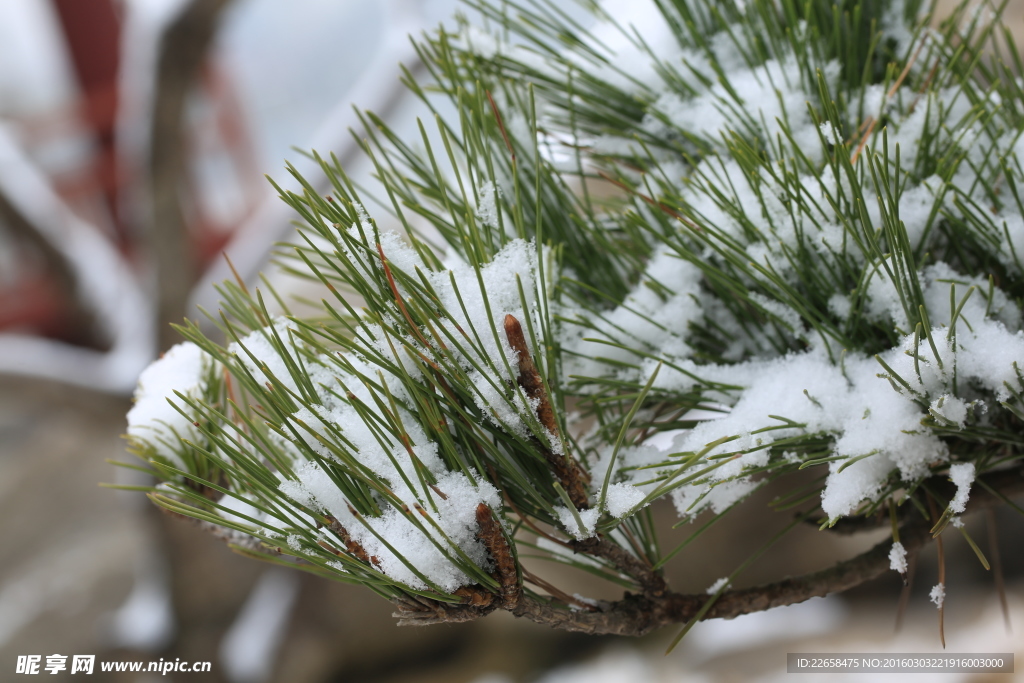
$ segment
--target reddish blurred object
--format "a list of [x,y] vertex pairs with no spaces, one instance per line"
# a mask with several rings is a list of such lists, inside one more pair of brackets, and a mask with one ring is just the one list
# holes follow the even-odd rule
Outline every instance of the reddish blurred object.
[[129,242],[126,228],[118,218],[118,198],[117,149],[115,136],[118,107],[118,82],[121,36],[121,23],[113,0],[52,0],[81,91],[79,114],[93,134],[98,146],[97,155],[90,171],[93,187],[103,193],[118,246],[124,251]]
[[[28,150],[69,143],[86,153],[43,169],[55,193],[83,221],[97,230],[144,281],[152,267],[142,251],[149,226],[145,207],[146,185],[141,169],[147,168],[140,149],[127,152],[118,135],[124,113],[120,104],[128,96],[118,90],[124,86],[121,68],[123,33],[130,23],[120,16],[127,9],[121,0],[50,0],[80,94],[77,102],[69,109],[15,123],[19,138]],[[213,62],[206,63],[188,120],[189,178],[182,189],[187,209],[189,250],[196,262],[189,272],[203,272],[231,240],[265,193],[244,114],[229,76]],[[67,270],[66,264],[40,262],[39,248],[15,235],[10,245],[23,263],[30,261],[34,267],[19,267],[12,277],[0,278],[0,332],[19,332],[81,345],[90,336],[73,330],[82,317],[70,314],[82,306],[72,282],[53,274]],[[133,121],[149,131],[149,121]],[[149,115],[146,106],[137,115]]]

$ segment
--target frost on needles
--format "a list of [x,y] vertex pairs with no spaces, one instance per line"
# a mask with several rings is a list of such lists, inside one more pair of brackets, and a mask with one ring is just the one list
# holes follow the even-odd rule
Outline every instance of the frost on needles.
[[[680,519],[724,515],[757,489],[811,467],[821,473],[813,489],[796,484],[775,502],[823,525],[892,508],[893,526],[937,500],[947,519],[967,511],[973,483],[987,474],[1020,468],[1024,208],[1016,186],[1024,177],[1024,94],[1019,66],[987,57],[1007,50],[996,16],[959,9],[940,25],[919,2],[654,3],[627,21],[598,7],[595,27],[586,30],[554,5],[473,2],[485,22],[428,37],[418,47],[430,71],[431,91],[409,83],[428,104],[448,96],[459,116],[421,125],[421,138],[404,142],[368,112],[366,144],[386,193],[371,206],[332,158],[319,158],[333,190],[280,191],[306,224],[295,247],[278,255],[282,268],[324,284],[325,299],[316,317],[271,316],[261,293],[225,282],[220,344],[187,323],[186,338],[143,374],[128,423],[134,449],[164,480],[150,495],[160,506],[245,535],[249,554],[287,557],[309,571],[366,585],[423,619],[446,621],[502,605],[548,623],[562,618],[523,604],[541,588],[578,621],[616,608],[581,600],[524,572],[516,556],[526,549],[636,587],[651,601],[668,594],[657,568],[677,551],[659,552],[650,504],[670,498]],[[882,568],[906,572],[908,545],[895,536],[880,553]],[[713,585],[713,599],[730,605],[732,574]],[[402,232],[380,229],[385,217]]]

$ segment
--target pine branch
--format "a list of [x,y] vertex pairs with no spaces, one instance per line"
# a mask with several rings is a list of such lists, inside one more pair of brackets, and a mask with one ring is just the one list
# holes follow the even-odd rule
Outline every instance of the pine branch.
[[[524,595],[512,614],[555,628],[591,634],[638,636],[668,625],[688,623],[709,600],[706,594],[682,594],[664,590],[659,594],[653,591],[640,595],[629,595],[597,612],[573,611],[560,604]],[[755,587],[724,591],[701,619],[728,618],[801,602],[852,588],[877,578],[889,571],[891,542],[887,539],[860,555],[823,570]],[[999,473],[984,480],[999,494],[977,491],[968,503],[968,514],[1001,505],[1004,498],[1024,492],[1024,470],[1016,469]],[[931,519],[912,513],[900,526],[900,539],[909,555],[914,555],[932,540]],[[466,611],[456,611],[455,620],[465,620]],[[444,617],[436,616],[431,623],[444,623]],[[602,544],[591,543],[592,550]]]
[[[441,31],[418,46],[434,92],[449,96],[458,117],[439,116],[410,144],[369,113],[364,147],[388,196],[375,202],[406,230],[404,237],[382,229],[367,210],[365,194],[332,159],[313,154],[333,188],[326,197],[292,168],[298,191],[277,190],[303,221],[300,244],[280,258],[287,271],[319,282],[327,296],[316,319],[271,318],[262,293],[227,283],[219,324],[229,344],[217,344],[188,323],[186,339],[144,373],[129,421],[132,447],[166,482],[154,501],[177,513],[260,540],[258,545],[336,579],[363,584],[395,603],[401,624],[473,620],[499,609],[565,629],[635,635],[668,624],[734,616],[852,587],[884,573],[901,548],[887,543],[831,568],[762,586],[693,595],[673,592],[660,573],[662,566],[768,482],[786,486],[801,469],[820,468],[812,483],[796,482],[773,503],[778,511],[806,509],[727,577],[729,583],[784,533],[821,510],[824,533],[850,533],[892,522],[895,542],[912,556],[957,515],[1003,503],[1020,488],[1024,441],[1024,314],[1024,203],[1017,191],[1024,169],[1018,155],[1024,63],[998,64],[987,57],[996,32],[982,21],[928,30],[917,4],[868,3],[851,15],[827,0],[736,3],[657,2],[667,44],[654,46],[625,26],[616,52],[545,0],[500,5],[474,1],[498,30]],[[532,547],[632,592],[616,602],[591,604],[521,566],[519,547]],[[707,522],[669,553],[661,552],[649,508],[669,500],[683,521],[714,509]],[[933,527],[920,515],[922,490],[945,506]],[[600,177],[622,192],[600,199],[591,189]],[[427,87],[406,83],[432,109]],[[537,533],[536,544],[514,537],[522,528]]]

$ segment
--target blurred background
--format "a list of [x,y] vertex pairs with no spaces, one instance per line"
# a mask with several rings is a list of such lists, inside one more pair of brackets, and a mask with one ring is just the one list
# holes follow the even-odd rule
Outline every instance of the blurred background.
[[[290,239],[292,216],[263,177],[267,173],[286,188],[296,186],[283,166],[286,159],[315,181],[319,174],[294,147],[335,153],[355,181],[371,185],[370,168],[349,131],[359,123],[351,105],[373,110],[408,140],[427,109],[402,88],[399,63],[416,76],[423,72],[407,36],[432,29],[460,9],[450,0],[0,0],[0,540],[0,680],[12,680],[18,654],[96,654],[98,659],[211,661],[210,674],[94,674],[97,680],[193,680],[230,682],[459,681],[482,683],[663,680],[668,681],[782,680],[787,652],[940,652],[936,613],[926,594],[937,579],[934,547],[922,553],[905,615],[895,631],[901,583],[896,573],[844,595],[729,621],[700,624],[669,657],[662,656],[672,632],[631,640],[559,633],[498,613],[476,623],[415,629],[395,627],[390,605],[369,592],[245,560],[188,524],[162,516],[141,495],[98,488],[97,482],[131,483],[130,477],[106,461],[127,459],[120,436],[138,373],[177,337],[166,323],[218,307],[212,284],[232,276],[225,252],[241,278],[255,285],[261,272],[287,297],[307,288],[268,263],[274,242]],[[1024,670],[1024,518],[1010,510],[967,522],[990,556],[997,540],[1007,583],[1005,615],[992,581],[959,535],[947,534],[947,652],[1015,652]],[[701,591],[737,564],[786,521],[762,513],[768,490],[670,565],[669,578],[678,590]],[[753,584],[826,566],[878,543],[886,533],[830,540],[811,527],[790,534],[743,576]],[[547,562],[535,570],[555,584],[579,586],[582,594],[605,597],[584,575]],[[1020,36],[1024,1],[1012,0],[1005,21]],[[671,530],[667,514],[664,544],[675,545],[693,529]],[[984,676],[950,675],[942,680],[989,680]]]

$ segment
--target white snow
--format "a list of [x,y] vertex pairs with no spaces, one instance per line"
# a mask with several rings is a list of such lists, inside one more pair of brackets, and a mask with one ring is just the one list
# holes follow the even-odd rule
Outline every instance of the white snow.
[[[556,506],[555,510],[559,517],[559,521],[564,529],[578,540],[584,540],[594,536],[596,532],[596,525],[600,515],[600,510],[596,508],[592,508],[583,510],[577,510],[575,516],[572,510],[564,506]],[[584,525],[582,530],[576,520],[577,514]]]
[[955,425],[962,429],[964,427],[968,412],[969,404],[959,398],[948,394],[944,394],[932,402],[930,408],[930,412]]
[[642,489],[627,483],[613,483],[608,486],[605,502],[608,513],[615,518],[621,518],[636,511],[635,508],[645,499],[645,494]]
[[942,609],[946,595],[944,583],[939,583],[933,586],[929,594],[930,600],[935,604],[937,608]]
[[820,130],[824,138],[828,144],[835,145],[842,140],[837,136],[837,132],[832,123],[825,121],[820,124]]
[[499,219],[496,199],[497,189],[492,181],[487,181],[480,186],[478,195],[477,208],[477,217],[480,222],[486,226],[491,227],[497,227]]
[[908,568],[907,559],[907,554],[905,549],[901,542],[894,542],[889,554],[890,565],[890,569],[901,574],[906,574]]
[[975,479],[976,469],[974,463],[957,463],[950,466],[949,475],[957,489],[953,499],[949,502],[949,509],[953,512],[959,514],[964,513],[969,497],[971,486]]
[[[316,463],[310,462],[299,473],[299,482],[284,482],[279,489],[298,503],[327,512],[336,518],[369,555],[378,557],[381,571],[390,577],[414,588],[425,589],[428,585],[412,568],[443,589],[451,591],[468,582],[468,578],[433,544],[431,537],[443,546],[447,543],[435,527],[415,512],[407,513],[391,504],[382,505],[383,513],[380,517],[355,516],[349,511],[348,502],[327,474]],[[479,482],[475,488],[461,472],[440,473],[436,486],[448,497],[434,496],[437,511],[422,504],[425,514],[434,520],[448,538],[481,567],[488,563],[486,551],[477,538],[476,508],[482,502],[494,509],[500,509],[501,503],[497,491],[487,482]],[[392,482],[396,493],[411,509],[423,496],[403,486],[400,480]],[[405,562],[385,545],[385,541],[401,555]]]
[[213,359],[195,344],[190,342],[183,342],[172,347],[160,358],[147,367],[140,375],[132,409],[127,413],[128,434],[152,446],[156,455],[160,456],[180,467],[182,462],[178,454],[181,447],[179,439],[198,440],[199,432],[192,420],[179,412],[174,406],[178,406],[188,414],[191,410],[175,395],[175,391],[193,400],[201,399],[206,387],[206,378],[214,364]]
[[[228,345],[228,352],[235,354],[257,381],[262,384],[271,383],[282,385],[295,394],[299,390],[288,368],[288,362],[296,364],[296,354],[291,351],[294,345],[289,333],[289,321],[283,318],[278,318],[268,327],[255,330],[241,339]],[[279,349],[284,350],[289,356],[288,361],[282,356]]]

